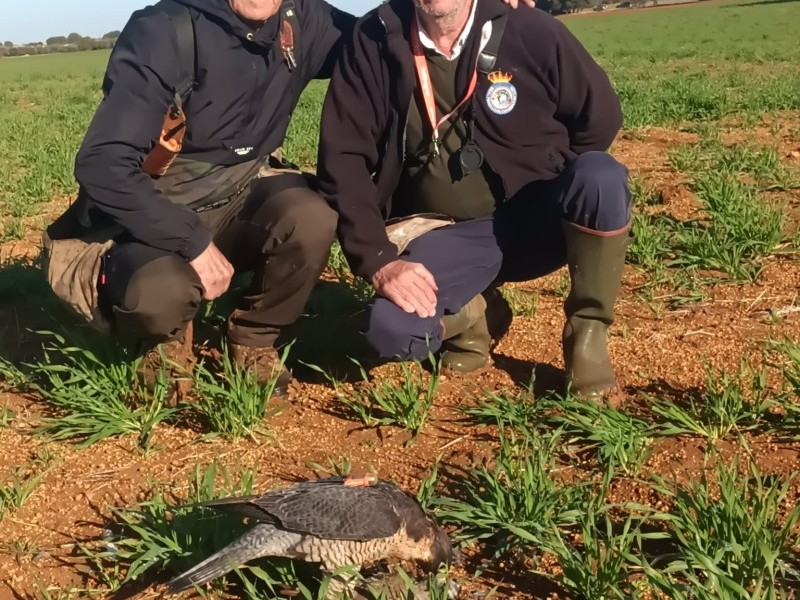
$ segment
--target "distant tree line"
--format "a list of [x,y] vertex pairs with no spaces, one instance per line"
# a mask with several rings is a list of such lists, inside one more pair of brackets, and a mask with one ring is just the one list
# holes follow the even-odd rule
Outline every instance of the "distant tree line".
[[537,0],[536,7],[552,14],[560,14],[578,12],[593,7],[598,3],[597,0]]
[[99,38],[86,37],[76,33],[71,33],[67,36],[56,36],[48,38],[45,42],[34,42],[23,44],[16,44],[6,40],[0,48],[0,57],[7,56],[11,57],[16,56],[49,54],[106,49],[112,48],[120,34],[120,31],[111,31]]

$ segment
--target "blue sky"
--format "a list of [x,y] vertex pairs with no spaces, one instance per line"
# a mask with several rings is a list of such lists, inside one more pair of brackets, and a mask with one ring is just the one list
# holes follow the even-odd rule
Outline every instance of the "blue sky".
[[[41,41],[51,36],[66,35],[72,32],[98,37],[109,31],[121,30],[132,12],[149,4],[154,4],[156,0],[27,0],[25,1],[3,2],[0,20],[0,42],[7,40],[20,44]],[[380,0],[327,0],[337,7],[357,15],[361,15],[378,4]]]

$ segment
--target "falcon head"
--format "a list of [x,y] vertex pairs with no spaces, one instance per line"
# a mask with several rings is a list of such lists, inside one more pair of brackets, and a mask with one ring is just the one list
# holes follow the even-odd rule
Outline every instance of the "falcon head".
[[415,510],[409,513],[414,517],[407,519],[405,528],[408,537],[414,541],[415,553],[413,557],[421,569],[426,573],[436,573],[441,566],[449,566],[457,561],[457,553],[454,549],[448,533],[439,525],[434,516],[425,512],[420,505],[413,500]]
[[431,547],[431,560],[421,562],[421,568],[428,573],[435,573],[443,565],[448,567],[452,564],[458,561],[458,553],[453,547],[450,537],[446,531],[438,524],[434,518],[429,516],[431,530],[433,535]]

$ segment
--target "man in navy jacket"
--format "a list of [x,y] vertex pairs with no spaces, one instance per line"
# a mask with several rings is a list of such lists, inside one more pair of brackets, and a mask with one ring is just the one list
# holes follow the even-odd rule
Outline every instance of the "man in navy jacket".
[[[563,346],[568,386],[581,395],[605,394],[616,385],[606,340],[621,279],[630,222],[627,169],[606,153],[622,123],[620,104],[605,73],[561,22],[539,10],[520,10],[512,15],[499,0],[391,0],[360,19],[333,76],[323,111],[318,173],[321,189],[338,213],[338,236],[353,270],[373,283],[377,294],[371,306],[366,337],[380,356],[387,359],[422,359],[431,351],[443,350],[442,363],[458,371],[472,371],[488,364],[491,339],[500,339],[512,319],[495,286],[501,282],[531,280],[567,264],[573,285],[565,303]],[[431,221],[434,213],[440,225],[405,244],[398,244],[387,234],[386,219],[407,219],[409,230]]]

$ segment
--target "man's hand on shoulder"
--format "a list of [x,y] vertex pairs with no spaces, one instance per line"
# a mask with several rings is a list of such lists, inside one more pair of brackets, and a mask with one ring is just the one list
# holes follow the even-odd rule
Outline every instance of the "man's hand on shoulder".
[[[501,0],[505,3],[508,4],[510,8],[515,9],[519,6],[519,0]],[[535,0],[521,0],[524,4],[533,9],[536,5]]]
[[402,260],[396,260],[382,267],[372,278],[372,283],[377,293],[390,300],[407,313],[416,313],[419,317],[424,318],[435,316],[437,302],[436,293],[438,289],[433,275],[420,263],[411,262]]
[[198,275],[203,286],[204,292],[203,299],[208,300],[214,300],[226,292],[229,287],[234,271],[233,267],[212,241],[202,253],[189,263]]

